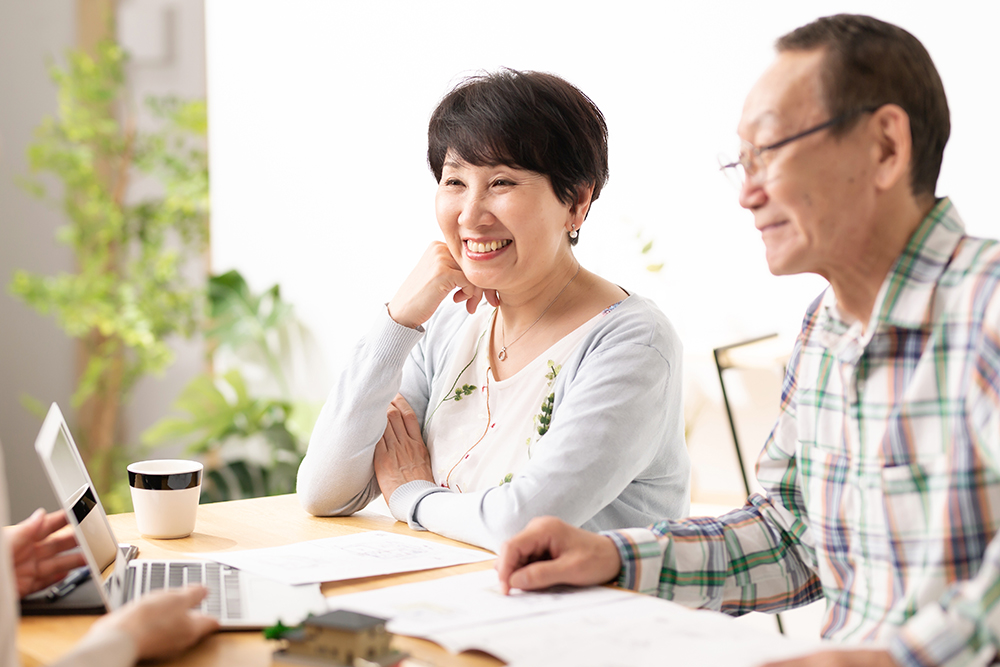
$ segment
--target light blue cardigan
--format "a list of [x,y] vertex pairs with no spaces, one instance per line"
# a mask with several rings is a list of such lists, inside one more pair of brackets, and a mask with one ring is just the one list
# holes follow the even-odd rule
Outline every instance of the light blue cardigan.
[[[414,481],[399,487],[388,502],[395,517],[413,526],[495,551],[536,516],[551,515],[593,531],[646,525],[661,519],[687,516],[689,501],[690,464],[684,441],[681,344],[671,324],[652,301],[632,294],[599,321],[563,365],[555,383],[552,422],[535,454],[512,482],[477,492],[457,493],[428,482]],[[467,315],[464,305],[446,299],[421,331],[402,327],[384,313],[354,349],[353,357],[335,385],[315,426],[306,456],[299,469],[297,493],[304,508],[314,515],[349,515],[361,509],[380,494],[373,467],[374,449],[386,426],[386,409],[398,391],[408,400],[422,425],[434,382],[451,381],[443,377],[453,340]]]

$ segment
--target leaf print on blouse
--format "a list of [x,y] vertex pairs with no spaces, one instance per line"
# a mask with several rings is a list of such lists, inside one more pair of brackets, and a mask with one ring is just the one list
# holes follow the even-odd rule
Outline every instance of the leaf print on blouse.
[[463,375],[472,365],[478,355],[479,349],[482,341],[489,329],[488,327],[480,336],[477,340],[472,356],[468,363],[462,368],[449,390],[434,409],[426,418],[424,421],[425,428],[437,411],[448,401],[460,401],[464,396],[468,396],[474,393],[477,389],[477,385],[465,384],[458,388],[458,384]]
[[[547,433],[551,422],[554,402],[554,392],[549,391],[542,403],[538,414],[534,416],[533,421],[537,437],[528,436],[526,443],[528,450],[528,457],[531,458],[532,452],[532,446],[543,436]],[[553,360],[548,360],[546,367],[549,369],[545,376],[548,381],[546,386],[547,390],[551,390],[558,374],[561,370],[561,364],[557,365]]]
[[442,400],[450,400],[459,401],[464,396],[471,395],[477,388],[475,385],[465,384],[460,388],[456,388],[453,393],[454,394]]
[[497,486],[503,486],[503,485],[511,482],[513,477],[512,473],[507,473],[501,481],[499,485]]

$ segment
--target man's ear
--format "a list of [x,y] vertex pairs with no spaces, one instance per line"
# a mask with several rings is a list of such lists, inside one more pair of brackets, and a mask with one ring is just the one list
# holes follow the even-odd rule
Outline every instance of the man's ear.
[[881,190],[893,189],[902,179],[908,187],[912,170],[912,138],[908,113],[896,104],[886,104],[875,111],[871,122],[876,141],[875,150],[875,185]]
[[569,218],[568,223],[575,224],[577,231],[581,228],[584,221],[588,213],[594,188],[594,184],[592,183],[578,187],[576,198],[569,209]]

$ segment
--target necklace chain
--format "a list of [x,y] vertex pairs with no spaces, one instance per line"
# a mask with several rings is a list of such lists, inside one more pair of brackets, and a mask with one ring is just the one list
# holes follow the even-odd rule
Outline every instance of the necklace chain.
[[504,326],[502,322],[501,327],[502,346],[497,356],[500,361],[505,361],[507,357],[507,349],[514,344],[537,324],[552,306],[575,279],[580,271],[581,266],[579,263],[577,270],[573,276],[545,308],[535,321],[513,340],[510,344],[506,344]]

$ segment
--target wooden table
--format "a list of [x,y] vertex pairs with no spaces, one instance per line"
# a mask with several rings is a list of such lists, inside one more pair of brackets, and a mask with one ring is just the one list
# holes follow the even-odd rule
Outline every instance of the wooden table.
[[[109,519],[118,541],[138,545],[140,558],[184,558],[189,554],[279,546],[303,541],[376,530],[410,535],[446,544],[468,546],[431,533],[415,531],[389,517],[367,510],[350,517],[313,517],[301,509],[294,495],[207,504],[199,507],[195,532],[187,538],[172,540],[145,539],[138,534],[133,514],[110,515]],[[18,645],[24,666],[44,665],[64,655],[86,632],[97,616],[25,617],[20,622]],[[160,665],[268,667],[277,643],[265,640],[259,631],[217,633],[183,655]],[[327,597],[491,568],[492,561],[433,570],[322,584],[322,591]],[[461,667],[494,667],[503,663],[483,653],[464,653],[456,657],[431,642],[398,636],[395,646],[413,656],[411,663]]]

